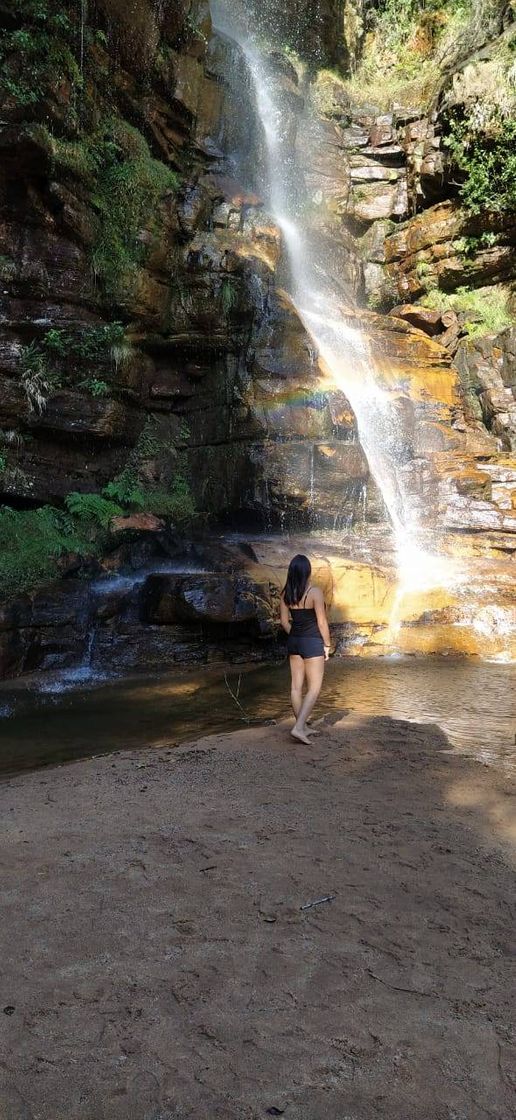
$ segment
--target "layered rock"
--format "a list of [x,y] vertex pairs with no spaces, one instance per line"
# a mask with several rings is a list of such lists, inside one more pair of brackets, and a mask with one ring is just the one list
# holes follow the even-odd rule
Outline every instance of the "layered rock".
[[[88,48],[84,70],[96,110],[86,101],[85,124],[74,121],[71,85],[49,89],[40,118],[27,124],[9,98],[3,105],[2,236],[3,331],[0,348],[3,500],[23,506],[62,502],[71,491],[97,492],[131,466],[142,486],[170,488],[180,468],[199,511],[212,519],[206,529],[195,528],[203,573],[145,571],[170,556],[163,544],[162,522],[121,518],[112,525],[111,552],[94,572],[129,565],[119,536],[139,532],[158,539],[129,564],[143,574],[99,593],[78,577],[72,558],[65,582],[10,603],[3,611],[0,674],[116,663],[120,668],[157,667],[164,661],[277,653],[274,614],[289,552],[307,550],[328,593],[340,653],[456,651],[507,657],[516,476],[510,453],[516,442],[514,331],[489,339],[470,340],[458,315],[414,304],[436,284],[442,290],[514,279],[514,235],[509,220],[469,219],[448,191],[439,116],[401,105],[389,112],[353,104],[340,81],[297,67],[278,49],[267,63],[290,103],[289,140],[305,173],[307,238],[342,293],[342,315],[362,336],[366,356],[401,432],[403,480],[413,498],[426,544],[463,564],[458,582],[400,594],[389,518],[363,448],[356,418],[344,392],[324,364],[283,287],[288,280],[280,231],[268,214],[262,189],[264,149],[242,52],[222,34],[211,35],[210,11],[204,3],[141,4],[137,18],[114,0],[102,0],[100,33]],[[137,228],[138,249],[127,275],[107,277],[97,269],[105,219],[91,162],[96,144],[114,143],[122,166],[136,154],[144,162],[154,205]],[[317,27],[303,4],[278,13],[281,29],[303,28],[305,57],[336,57],[330,22],[340,5],[322,4]],[[244,549],[231,546],[214,562],[216,523],[240,530]],[[257,530],[290,532],[287,542],[262,541]],[[99,139],[99,121],[109,108],[110,124]],[[364,301],[389,315],[355,310]],[[151,160],[180,177],[165,180]],[[121,64],[108,70],[115,42]],[[489,234],[471,254],[469,240]]]
[[[468,218],[456,203],[447,200],[423,211],[386,239],[386,253],[387,273],[395,284],[401,298],[417,299],[434,286],[449,291],[466,284],[476,286],[514,279],[516,275],[515,253],[516,236],[511,216],[507,215],[505,219],[479,218]],[[472,255],[468,253],[464,239],[472,236],[479,238],[479,246]],[[492,232],[497,243],[482,249],[481,237]]]
[[456,354],[455,361],[460,373],[472,414],[477,419],[481,419],[486,428],[498,439],[505,450],[516,451],[516,329],[505,330],[500,336],[465,340],[461,341]]

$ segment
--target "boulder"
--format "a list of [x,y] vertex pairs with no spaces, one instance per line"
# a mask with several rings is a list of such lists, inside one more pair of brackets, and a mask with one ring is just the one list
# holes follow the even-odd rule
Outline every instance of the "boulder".
[[268,585],[257,584],[244,576],[227,576],[214,574],[183,576],[156,575],[149,577],[145,586],[143,600],[143,610],[146,620],[154,624],[200,623],[219,626],[224,625],[234,625],[252,632],[267,624],[272,605]]
[[391,309],[390,314],[394,316],[405,320],[432,337],[441,334],[443,330],[442,315],[440,311],[409,304],[402,304]]

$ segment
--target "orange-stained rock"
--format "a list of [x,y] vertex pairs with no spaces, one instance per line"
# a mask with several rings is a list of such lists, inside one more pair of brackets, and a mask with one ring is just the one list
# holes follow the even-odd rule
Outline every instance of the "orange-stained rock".
[[[495,549],[491,555],[465,551],[456,557],[451,554],[448,567],[440,558],[438,572],[443,564],[442,582],[436,576],[436,585],[404,590],[398,580],[392,555],[379,549],[376,563],[345,555],[342,546],[312,538],[294,537],[287,541],[250,539],[255,560],[246,561],[245,566],[255,580],[267,580],[280,588],[284,582],[289,559],[297,551],[308,554],[312,563],[313,581],[323,588],[333,634],[341,653],[354,656],[376,656],[396,652],[415,654],[451,654],[506,659],[516,658],[516,605],[514,595],[514,574],[510,563]],[[463,539],[461,534],[457,541],[462,548]]]
[[410,304],[403,304],[392,309],[388,314],[405,320],[418,329],[422,330],[430,336],[434,336],[440,334],[443,329],[442,313],[439,311]]
[[[516,277],[516,264],[514,250],[516,243],[516,229],[509,216],[495,217],[468,217],[456,202],[447,201],[428,208],[407,221],[397,230],[386,238],[385,245],[387,272],[395,283],[402,299],[417,299],[434,286],[450,290],[463,285],[496,283]],[[466,255],[460,238],[471,237],[479,238],[482,233],[494,233],[498,236],[496,245],[484,247],[479,244],[473,257]]]
[[143,532],[158,532],[164,528],[164,521],[152,514],[148,513],[139,513],[125,516],[117,516],[113,518],[110,523],[110,529],[114,534],[132,530]]

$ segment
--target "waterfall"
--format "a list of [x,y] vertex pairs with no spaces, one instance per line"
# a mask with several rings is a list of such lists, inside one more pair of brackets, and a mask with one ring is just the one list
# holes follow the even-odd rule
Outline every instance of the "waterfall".
[[[382,495],[393,528],[398,568],[397,606],[405,590],[419,590],[449,582],[452,577],[450,563],[446,558],[429,555],[423,547],[417,495],[407,481],[403,468],[410,456],[394,401],[380,383],[364,337],[347,311],[342,280],[331,272],[333,263],[310,234],[303,219],[307,198],[302,169],[298,164],[293,136],[291,102],[273,69],[278,59],[269,47],[263,48],[255,33],[256,19],[246,14],[236,0],[216,0],[212,5],[215,29],[238,43],[247,61],[259,117],[263,128],[267,173],[264,193],[273,218],[281,229],[289,261],[291,296],[301,319],[332,376],[335,386],[345,394],[355,414],[360,441],[368,461],[370,472]],[[266,31],[267,16],[262,13],[258,35]]]

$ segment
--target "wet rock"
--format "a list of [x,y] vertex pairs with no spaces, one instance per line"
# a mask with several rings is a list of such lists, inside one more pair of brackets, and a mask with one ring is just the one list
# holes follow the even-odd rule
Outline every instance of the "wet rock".
[[178,577],[154,575],[147,581],[144,593],[144,617],[154,624],[176,624],[182,622],[200,622],[214,624],[234,624],[251,630],[266,627],[271,614],[271,598],[267,584],[259,585],[244,577],[227,577],[220,575]]
[[54,432],[66,433],[72,436],[85,436],[127,443],[134,442],[142,424],[141,419],[120,402],[108,399],[96,399],[67,391],[50,396],[42,413],[31,416],[29,423],[31,429],[50,430]]

